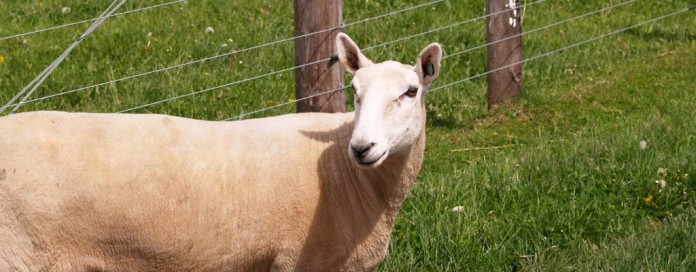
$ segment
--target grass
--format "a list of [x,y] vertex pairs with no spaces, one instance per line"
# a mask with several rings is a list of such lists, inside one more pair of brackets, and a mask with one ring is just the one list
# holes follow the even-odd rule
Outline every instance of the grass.
[[[485,102],[486,78],[479,78],[428,94],[428,142],[424,167],[396,223],[389,255],[379,270],[389,271],[696,271],[696,77],[696,11],[692,11],[524,64],[524,92],[521,98],[488,113]],[[42,96],[290,37],[292,32],[292,5],[287,1],[204,1],[200,0],[110,19],[75,50],[33,97]],[[54,110],[111,112],[293,66],[293,43],[284,43],[29,104],[20,110]],[[138,110],[214,120],[223,119],[293,99],[293,73],[276,75]],[[640,1],[524,37],[524,55],[530,57],[686,7],[690,1]],[[0,41],[0,101],[7,101],[67,47],[87,27],[83,25]],[[433,6],[345,28],[363,48],[484,14],[483,1],[447,1]],[[107,6],[99,1],[28,1],[8,0],[0,2],[0,37],[93,17]],[[479,20],[365,52],[372,59],[412,62],[419,50],[431,41],[440,41],[450,54],[485,42],[485,23]],[[553,0],[527,7],[523,29],[532,29],[620,2]],[[479,50],[445,59],[441,76],[434,87],[485,71],[485,50]],[[425,1],[344,1],[344,20],[349,23]],[[282,107],[261,113],[255,117],[293,112],[293,107]],[[124,10],[160,3],[153,0],[126,3]],[[663,179],[667,184],[661,190],[654,181]],[[69,14],[59,12],[64,5],[72,7]],[[462,148],[485,148],[480,150],[451,152]],[[205,34],[207,26],[215,28],[215,33]],[[647,148],[640,149],[639,142],[647,141]],[[460,213],[450,210],[461,205]]]

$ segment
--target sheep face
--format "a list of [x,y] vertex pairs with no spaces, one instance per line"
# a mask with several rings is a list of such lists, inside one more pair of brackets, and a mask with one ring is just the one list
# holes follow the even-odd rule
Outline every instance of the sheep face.
[[411,150],[411,146],[418,140],[424,128],[425,120],[425,95],[431,83],[438,75],[442,53],[441,45],[434,43],[428,46],[420,53],[415,66],[406,65],[393,61],[375,64],[364,56],[352,40],[347,35],[340,33],[337,38],[337,47],[339,59],[349,73],[354,75],[352,82],[355,100],[355,117],[353,133],[348,149],[349,156],[359,167],[370,168],[378,167],[389,155],[406,154]]

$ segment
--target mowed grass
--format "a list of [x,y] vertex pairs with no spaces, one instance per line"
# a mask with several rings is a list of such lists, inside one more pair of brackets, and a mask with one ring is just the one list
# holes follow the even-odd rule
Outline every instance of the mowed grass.
[[[696,67],[696,11],[691,11],[526,63],[524,67],[524,92],[521,98],[488,113],[485,102],[486,80],[482,77],[428,94],[428,142],[424,167],[402,209],[381,271],[696,271]],[[44,96],[261,44],[292,36],[292,1],[190,1],[180,4],[112,18],[85,40],[32,97]],[[283,43],[24,105],[19,110],[54,110],[112,112],[294,66],[292,43]],[[294,99],[293,72],[286,72],[133,111],[159,113],[213,120],[220,120]],[[524,55],[528,58],[687,7],[690,1],[637,1],[622,7],[524,36]],[[6,102],[67,47],[86,28],[87,24],[0,41],[0,102]],[[368,47],[483,15],[485,1],[447,1],[430,6],[344,28],[361,47]],[[8,0],[0,2],[0,37],[93,17],[108,5],[101,1],[28,1]],[[479,20],[366,51],[367,56],[378,61],[392,59],[412,63],[420,49],[434,40],[442,43],[449,54],[485,43],[485,21]],[[620,2],[550,0],[526,8],[523,27],[527,31]],[[442,74],[433,88],[485,71],[485,50],[478,50],[444,59]],[[344,1],[344,19],[346,24],[427,1]],[[253,115],[259,117],[293,112],[295,108],[286,106]],[[132,1],[121,10],[147,6],[162,1]],[[62,6],[71,6],[71,13],[61,14]],[[204,33],[207,26],[214,27],[215,33]],[[654,182],[664,180],[664,189]]]

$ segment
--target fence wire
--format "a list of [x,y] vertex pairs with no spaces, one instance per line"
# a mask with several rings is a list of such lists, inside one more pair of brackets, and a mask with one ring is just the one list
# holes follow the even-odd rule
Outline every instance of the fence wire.
[[[89,19],[65,24],[46,28],[13,35],[5,37],[0,37],[0,41],[34,34],[47,31],[63,28],[98,20],[95,18],[93,19]],[[127,14],[133,13],[166,6],[187,1],[188,0],[177,0],[174,1],[152,5],[147,7],[139,8],[128,11],[113,14],[108,17],[115,17]]]
[[[0,114],[12,105],[14,106],[11,112],[12,113],[16,112],[19,107],[25,103],[25,102],[33,93],[50,75],[67,56],[89,35],[94,31],[120,7],[127,1],[125,0],[114,0],[109,6],[79,38],[75,41],[55,60],[18,93],[6,104],[0,108]],[[18,103],[13,104],[21,95],[25,95]]]
[[[429,90],[431,92],[442,90],[462,83],[468,81],[505,69],[531,61],[535,60],[569,49],[573,48],[592,42],[611,36],[624,32],[628,30],[642,26],[684,13],[696,9],[696,4],[687,8],[663,15],[626,27],[569,45],[525,59],[521,61],[491,70],[465,78],[448,83]],[[239,120],[246,116],[295,103],[300,101],[327,94],[347,89],[349,87],[344,87],[319,93],[313,95],[288,102],[281,103],[273,106],[264,108],[250,112],[241,114],[230,118],[224,119],[225,121],[234,120]],[[445,56],[444,59],[448,58],[450,56]]]
[[[123,113],[171,101],[218,89],[235,85],[253,80],[258,79],[277,74],[292,71],[295,69],[304,67],[329,61],[330,57],[325,59],[314,62],[291,67],[280,70],[278,70],[237,81],[209,88],[169,98],[135,107],[119,111],[119,113]],[[503,13],[508,12],[508,10],[504,10],[502,11],[493,13],[470,19],[446,26],[433,29],[413,35],[380,44],[363,49],[361,51],[366,51],[385,45],[391,44],[438,31],[461,25],[467,23],[472,22]],[[527,6],[537,4],[547,0],[539,0],[525,5]],[[379,16],[384,17],[384,14]]]
[[265,74],[259,75],[241,80],[217,86],[188,93],[157,101],[130,108],[123,110],[117,112],[119,113],[124,113],[143,108],[164,103],[167,102],[183,98],[210,91],[217,89],[231,86],[254,80],[265,77],[294,70],[294,69],[309,66],[328,61],[331,60],[330,59],[325,59],[308,63],[298,66],[284,69]]
[[[79,88],[26,101],[24,103],[35,102],[84,90],[152,74],[214,59],[253,50],[272,45],[290,41],[307,36],[335,30],[341,27],[334,27],[315,32],[275,41],[251,47],[228,53],[213,56],[147,72]],[[309,63],[286,68],[228,83],[221,85],[195,91],[119,111],[121,113],[128,112],[210,91],[243,83],[262,78],[290,71],[296,69],[329,61],[329,58]],[[496,41],[470,48],[447,55],[444,59],[486,47],[493,44],[546,29],[555,26],[582,18],[601,12],[635,2],[637,0],[629,0],[571,18],[560,21]],[[466,23],[481,20],[510,10],[504,10],[499,12],[465,20],[448,25],[439,27],[415,34],[362,49],[365,51],[395,43],[462,25]],[[439,3],[445,0],[436,0],[399,10],[364,19],[343,25],[343,27],[351,26],[412,10]],[[246,116],[318,96],[346,89],[339,88],[289,102],[243,114],[225,120],[229,120]],[[180,0],[112,15],[113,16],[129,13],[185,1]],[[494,70],[435,88],[432,91],[488,74]],[[539,0],[534,2],[524,4],[522,8],[543,2],[547,0]],[[534,57],[522,61],[522,63],[538,58]],[[695,5],[687,8],[686,10],[693,10]],[[9,103],[10,107],[18,105]]]
[[[111,84],[123,81],[137,78],[166,71],[204,62],[220,58],[234,55],[270,46],[279,44],[314,35],[332,31],[345,27],[349,27],[382,18],[421,8],[445,1],[446,0],[436,0],[395,11],[371,17],[350,23],[321,30],[314,32],[274,41],[246,48],[212,56],[175,65],[149,71],[108,81],[78,88],[54,94],[48,95],[42,97],[27,101],[27,103],[35,102],[51,98],[65,95],[81,91]],[[306,66],[307,65],[301,65],[268,73],[270,75],[288,71]],[[265,76],[255,76],[251,78],[257,79]],[[236,85],[236,83],[231,83],[224,86]],[[244,79],[244,82],[249,81]]]
[[618,7],[632,3],[638,0],[629,0],[613,5],[609,6],[580,15],[570,18],[553,23],[540,27],[518,34],[507,37],[502,39],[487,43],[460,51],[446,55],[445,59],[451,57],[472,51],[484,48],[488,46],[526,35],[543,30],[556,26],[580,19]]

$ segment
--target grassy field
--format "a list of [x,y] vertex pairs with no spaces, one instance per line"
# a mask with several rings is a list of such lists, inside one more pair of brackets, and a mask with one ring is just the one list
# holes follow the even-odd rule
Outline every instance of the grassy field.
[[[397,221],[388,257],[380,269],[390,271],[696,271],[696,11],[691,11],[526,63],[524,73],[524,93],[520,99],[488,113],[485,102],[485,76],[428,94],[428,142],[424,167]],[[292,1],[209,1],[199,0],[111,18],[79,46],[31,98],[37,98],[285,38],[292,36]],[[20,110],[53,110],[113,112],[293,66],[293,43],[283,43],[37,102],[25,105]],[[293,72],[287,72],[137,110],[213,120],[220,120],[287,101],[294,97]],[[524,36],[524,55],[531,57],[687,7],[690,1],[637,1],[605,12]],[[5,103],[64,50],[88,25],[81,25],[0,41],[0,102]],[[367,47],[483,15],[484,1],[447,1],[346,28],[360,46]],[[107,6],[105,1],[3,0],[0,5],[0,37],[94,17]],[[485,22],[480,20],[366,51],[370,59],[413,62],[418,51],[432,41],[439,41],[450,54],[485,43]],[[620,2],[616,0],[598,1],[549,0],[526,8],[523,27],[527,31]],[[447,58],[435,87],[485,71],[485,49]],[[346,24],[427,1],[344,1],[344,19]],[[164,2],[145,0],[127,2],[122,11]],[[294,112],[294,107],[279,107],[253,117]],[[63,5],[71,7],[68,14],[61,13]],[[663,189],[655,182],[664,180]],[[451,209],[461,205],[460,213]]]

